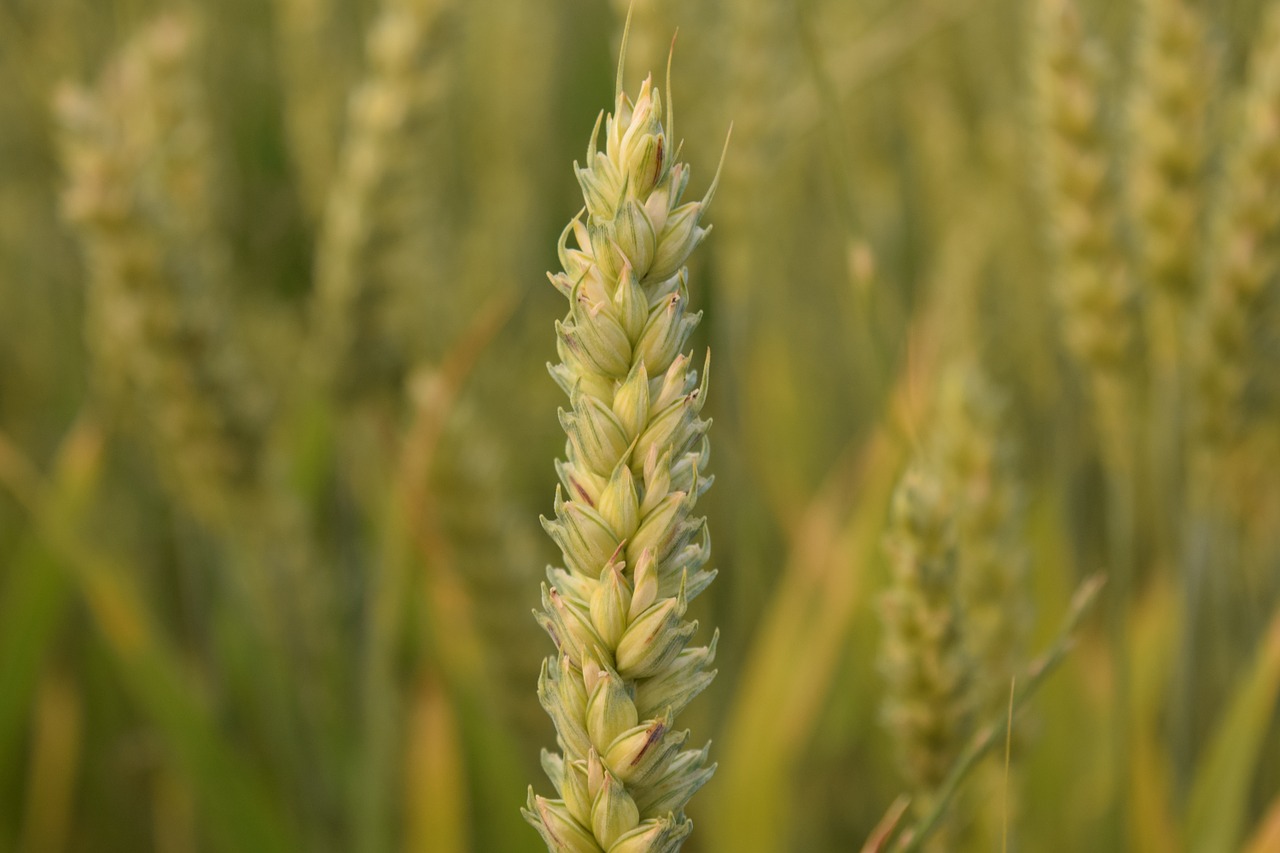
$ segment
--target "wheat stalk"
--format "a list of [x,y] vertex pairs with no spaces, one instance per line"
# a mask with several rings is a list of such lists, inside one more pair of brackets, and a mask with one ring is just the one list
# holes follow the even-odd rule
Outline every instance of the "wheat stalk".
[[669,103],[664,130],[659,93],[646,79],[634,102],[621,91],[621,62],[615,112],[603,121],[604,149],[598,149],[601,120],[592,134],[585,166],[576,168],[587,206],[565,230],[558,247],[563,270],[550,278],[570,304],[569,314],[557,326],[559,363],[550,370],[572,405],[560,418],[568,437],[555,503],[555,518],[543,524],[562,552],[564,568],[549,568],[539,618],[559,650],[544,663],[538,697],[556,725],[560,754],[544,753],[543,766],[560,796],[556,800],[530,794],[524,814],[553,851],[674,851],[693,829],[683,806],[712,773],[707,750],[680,750],[690,733],[674,729],[675,716],[710,683],[715,646],[686,648],[698,625],[683,619],[687,603],[708,586],[716,573],[704,568],[710,554],[704,519],[692,515],[697,498],[709,487],[707,421],[698,417],[708,391],[705,370],[700,380],[683,349],[700,316],[688,310],[686,259],[708,232],[698,224],[716,183],[703,200],[681,203],[689,172],[669,143],[674,117]]

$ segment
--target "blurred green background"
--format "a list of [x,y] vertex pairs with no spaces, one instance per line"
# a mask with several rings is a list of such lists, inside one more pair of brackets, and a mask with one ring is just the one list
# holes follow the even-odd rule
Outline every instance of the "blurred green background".
[[[544,566],[558,558],[537,519],[551,511],[562,397],[545,370],[564,305],[543,274],[556,268],[556,237],[582,204],[573,172],[598,111],[609,107],[626,2],[575,0],[0,0],[0,851],[536,851],[542,842],[518,815],[528,785],[549,794],[537,756],[555,737],[534,693],[540,659],[553,650],[532,619]],[[935,430],[933,396],[947,364],[978,363],[1006,400],[1003,438],[1022,497],[1016,531],[1031,627],[1021,666],[1054,641],[1074,587],[1098,571],[1111,579],[1069,657],[1017,717],[1007,797],[999,748],[950,803],[956,848],[1027,850],[1280,851],[1280,356],[1270,222],[1252,238],[1260,287],[1242,318],[1241,378],[1229,436],[1205,447],[1194,439],[1194,359],[1148,364],[1144,332],[1125,355],[1122,458],[1109,454],[1088,367],[1065,345],[1045,140],[1037,123],[1037,0],[636,0],[624,82],[631,92],[652,68],[663,90],[671,36],[679,29],[669,85],[694,195],[709,185],[731,122],[733,137],[689,289],[705,316],[695,343],[711,347],[712,488],[705,500],[720,578],[694,605],[703,643],[719,627],[718,680],[682,717],[697,743],[711,738],[718,774],[692,802],[690,851],[857,851],[906,785],[883,714],[881,593],[891,577],[882,545],[894,482]],[[1280,199],[1280,176],[1229,170],[1243,95],[1279,47],[1260,0],[1192,1],[1208,60],[1178,53],[1208,94],[1190,240],[1199,289],[1212,290],[1216,212],[1244,191]],[[1096,53],[1103,193],[1119,211],[1114,230],[1135,324],[1155,300],[1139,259],[1149,221],[1129,210],[1129,182],[1142,166],[1130,105],[1146,84],[1138,61],[1151,1],[1080,0],[1080,22]],[[1271,97],[1260,124],[1280,124],[1280,97]]]

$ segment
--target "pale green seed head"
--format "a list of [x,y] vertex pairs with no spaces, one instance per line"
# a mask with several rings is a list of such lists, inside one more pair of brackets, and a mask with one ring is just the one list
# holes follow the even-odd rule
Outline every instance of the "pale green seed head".
[[704,519],[694,515],[696,500],[710,484],[708,422],[699,416],[707,393],[706,370],[700,378],[685,347],[701,316],[691,311],[686,260],[708,231],[699,222],[707,201],[681,202],[690,171],[676,160],[661,119],[662,101],[647,79],[634,100],[619,93],[613,114],[597,120],[583,165],[575,165],[585,208],[563,231],[557,248],[562,268],[549,279],[568,302],[568,313],[555,327],[559,363],[549,369],[571,404],[558,415],[566,434],[565,460],[556,463],[560,481],[552,518],[542,523],[561,551],[564,566],[549,569],[539,620],[557,645],[557,658],[543,667],[539,697],[555,724],[563,757],[547,771],[562,800],[532,799],[525,813],[552,850],[575,849],[589,838],[594,849],[629,852],[677,850],[692,828],[683,806],[713,772],[705,750],[681,750],[689,733],[673,729],[674,716],[711,682],[714,647],[688,648],[698,623],[684,620],[687,603],[708,585],[716,573],[705,568],[711,552]]

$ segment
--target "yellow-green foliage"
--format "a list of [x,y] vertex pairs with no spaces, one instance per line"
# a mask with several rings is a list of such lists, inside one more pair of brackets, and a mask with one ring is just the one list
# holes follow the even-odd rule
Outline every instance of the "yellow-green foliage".
[[[519,815],[555,731],[538,701],[538,661],[554,652],[531,612],[556,551],[534,527],[552,504],[565,394],[615,401],[613,377],[561,389],[545,370],[565,300],[543,275],[582,201],[572,162],[613,90],[624,19],[631,12],[623,79],[676,94],[665,159],[686,163],[705,189],[733,126],[709,225],[686,287],[669,277],[637,286],[678,300],[687,320],[685,352],[712,350],[710,394],[699,358],[676,368],[675,391],[649,375],[650,398],[698,393],[692,432],[713,420],[716,487],[698,499],[711,545],[699,533],[658,574],[673,615],[667,639],[684,637],[694,620],[721,632],[703,692],[679,711],[668,745],[693,732],[664,785],[608,783],[590,751],[544,762],[570,798],[586,790],[607,800],[597,838],[611,839],[634,804],[639,825],[625,850],[654,840],[689,851],[992,850],[1251,850],[1275,846],[1280,747],[1276,626],[1280,604],[1280,0],[0,0],[0,851],[540,851],[548,845]],[[668,720],[654,685],[590,671],[600,707],[636,708],[637,723]],[[701,443],[672,456],[671,494],[700,492],[709,480]],[[1084,577],[1109,576],[1095,615],[1054,633]],[[1015,684],[1011,772],[1005,794],[1003,723]],[[685,653],[684,664],[710,668],[707,627]],[[638,553],[596,587],[635,585]],[[591,471],[586,494],[599,499],[615,471]]]

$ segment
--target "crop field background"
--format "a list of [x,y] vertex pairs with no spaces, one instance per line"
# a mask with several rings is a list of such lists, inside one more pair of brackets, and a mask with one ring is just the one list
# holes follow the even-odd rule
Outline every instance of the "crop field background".
[[[692,199],[708,190],[729,137],[703,243],[689,261],[694,363],[709,349],[710,488],[703,500],[718,580],[689,607],[700,645],[716,640],[715,681],[679,717],[719,769],[689,804],[689,853],[911,850],[934,815],[929,850],[1280,852],[1280,2],[1248,0],[634,0],[622,85],[633,94],[649,72],[673,108]],[[384,851],[534,853],[546,846],[520,815],[528,787],[551,794],[538,757],[556,738],[537,696],[539,666],[555,649],[532,615],[557,550],[538,522],[553,513],[565,397],[547,372],[566,305],[544,274],[561,270],[556,241],[583,201],[575,173],[599,111],[610,109],[627,0],[0,0],[0,851]]]

